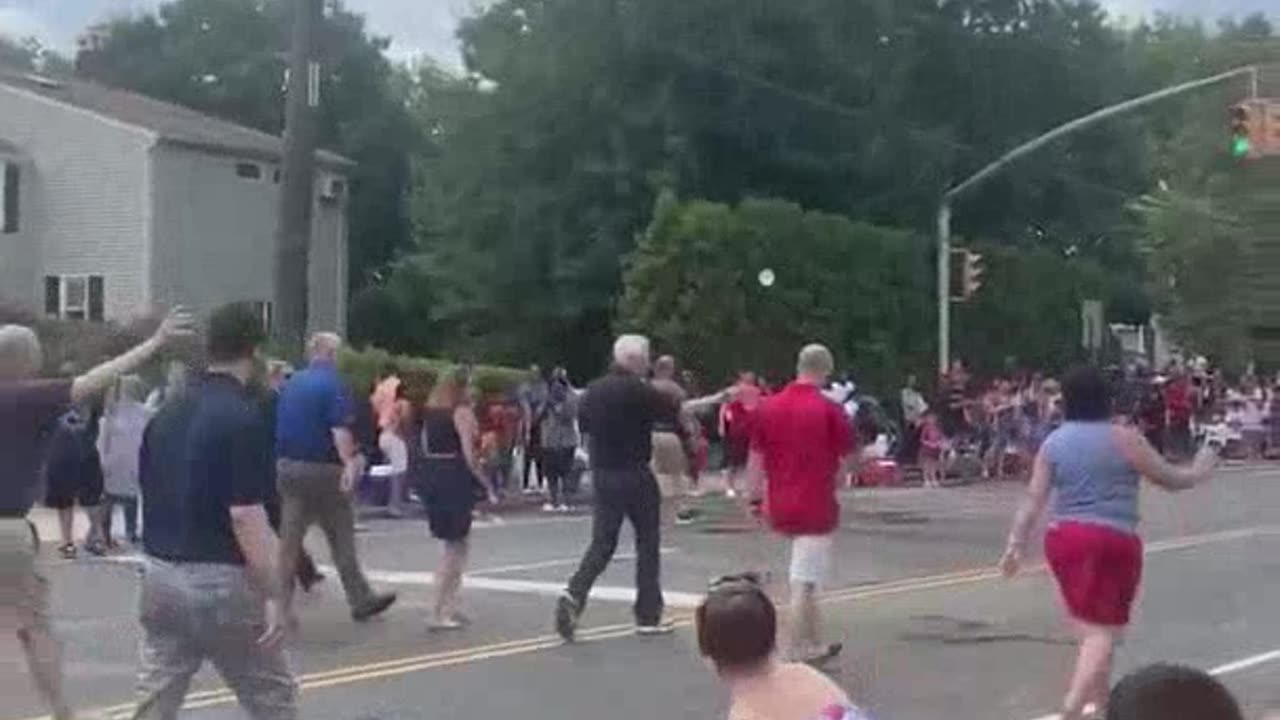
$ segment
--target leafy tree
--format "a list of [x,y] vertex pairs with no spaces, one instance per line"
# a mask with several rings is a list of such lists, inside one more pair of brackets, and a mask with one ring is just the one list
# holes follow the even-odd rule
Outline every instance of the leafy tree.
[[[662,190],[733,206],[750,197],[772,197],[875,224],[929,232],[941,189],[1017,143],[1081,113],[1144,89],[1125,35],[1109,25],[1095,2],[959,0],[955,2],[811,0],[743,5],[731,0],[660,0],[626,4],[603,0],[503,0],[481,9],[459,31],[467,77],[450,79],[428,67],[419,78],[414,115],[431,138],[414,188],[415,226],[421,250],[432,269],[433,317],[445,331],[444,346],[512,362],[535,356],[569,360],[582,369],[600,366],[626,258]],[[1145,268],[1136,250],[1140,229],[1126,203],[1149,187],[1151,162],[1141,121],[1118,122],[1050,148],[980,190],[957,207],[956,231],[1034,252],[1078,252],[1139,287]]]
[[[924,239],[903,232],[854,222],[831,214],[803,211],[797,204],[776,200],[747,199],[736,207],[704,201],[678,202],[669,192],[659,197],[652,222],[627,261],[619,319],[619,329],[649,332],[661,350],[674,352],[714,384],[727,379],[737,370],[750,367],[782,380],[793,372],[795,353],[806,342],[823,342],[832,348],[845,368],[852,368],[863,381],[895,381],[911,357],[919,357],[929,344],[932,316],[928,292],[930,259]],[[770,286],[759,283],[762,270],[769,270],[775,279]]]
[[6,67],[29,71],[38,71],[45,74],[57,75],[70,73],[70,63],[63,57],[54,51],[44,47],[37,38],[27,37],[16,39],[0,33],[0,68]]
[[[1191,351],[1210,356],[1231,369],[1239,370],[1255,358],[1269,365],[1280,363],[1280,356],[1260,357],[1251,333],[1254,327],[1271,327],[1276,304],[1265,292],[1280,256],[1267,250],[1279,235],[1267,189],[1276,179],[1269,160],[1238,162],[1228,154],[1226,108],[1243,98],[1247,91],[1243,80],[1169,104],[1147,117],[1155,174],[1152,190],[1133,203],[1149,273],[1152,295],[1176,339]],[[1239,23],[1224,21],[1215,36],[1200,26],[1166,18],[1136,29],[1131,38],[1137,68],[1158,83],[1171,83],[1230,68],[1280,59],[1280,42],[1264,17],[1249,17]],[[1262,91],[1267,95],[1269,78],[1264,66]]]
[[[283,131],[283,89],[289,33],[289,3],[284,0],[174,0],[161,5],[156,12],[108,21],[104,30],[105,44],[81,51],[76,60],[76,71],[87,77],[180,104],[277,135]],[[328,3],[319,44],[326,73],[323,85],[320,127],[320,144],[349,156],[358,163],[350,180],[350,278],[353,287],[360,287],[409,243],[408,212],[405,205],[410,176],[409,157],[417,144],[415,129],[404,108],[407,79],[397,72],[383,54],[390,41],[367,34],[363,17],[347,10],[340,0]]]

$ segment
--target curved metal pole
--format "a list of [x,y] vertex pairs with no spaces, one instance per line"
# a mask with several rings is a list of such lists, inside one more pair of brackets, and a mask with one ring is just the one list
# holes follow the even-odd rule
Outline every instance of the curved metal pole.
[[952,201],[961,194],[987,180],[1015,161],[1056,140],[1110,118],[1175,95],[1219,83],[1241,75],[1250,75],[1250,96],[1256,96],[1258,68],[1255,64],[1238,68],[1206,78],[1191,81],[1170,87],[1100,109],[1065,123],[1012,149],[965,180],[946,191],[941,200],[937,217],[938,271],[938,368],[940,377],[950,366],[950,222]]

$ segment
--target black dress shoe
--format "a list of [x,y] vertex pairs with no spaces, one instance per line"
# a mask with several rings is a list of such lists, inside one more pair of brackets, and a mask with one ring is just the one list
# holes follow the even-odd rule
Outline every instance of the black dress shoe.
[[366,601],[358,606],[352,609],[351,614],[354,621],[361,622],[368,620],[380,614],[385,611],[396,602],[397,598],[396,594],[391,593],[380,595],[374,595]]

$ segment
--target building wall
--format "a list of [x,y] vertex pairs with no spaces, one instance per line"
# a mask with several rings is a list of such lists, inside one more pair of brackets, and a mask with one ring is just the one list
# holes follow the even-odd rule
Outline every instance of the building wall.
[[[154,139],[151,134],[7,85],[0,85],[0,136],[18,147],[29,159],[22,176],[23,230],[20,239],[25,248],[0,248],[22,258],[18,267],[26,268],[23,279],[15,283],[16,294],[34,309],[43,311],[43,275],[103,275],[105,284],[104,309],[106,319],[127,319],[148,306],[147,268],[149,203],[146,154]],[[9,274],[0,275],[8,289]]]
[[[257,163],[261,173],[257,180],[237,176],[237,163],[253,162],[160,144],[153,150],[151,159],[155,183],[154,244],[152,274],[156,301],[168,305],[182,303],[201,313],[230,301],[271,302],[273,295],[274,240],[279,190],[276,168],[268,163]],[[329,208],[317,202],[309,276],[311,328],[341,329],[345,299],[345,204]]]

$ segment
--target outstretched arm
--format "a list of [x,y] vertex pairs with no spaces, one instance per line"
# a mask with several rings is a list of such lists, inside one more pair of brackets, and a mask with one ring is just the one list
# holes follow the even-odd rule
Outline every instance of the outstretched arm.
[[168,314],[154,334],[145,341],[123,354],[93,368],[73,381],[70,393],[72,402],[77,403],[101,393],[108,389],[120,376],[128,373],[147,361],[168,342],[174,338],[191,334],[193,330],[193,319],[183,308],[176,308]]
[[1160,487],[1170,491],[1179,491],[1188,489],[1208,479],[1219,459],[1216,451],[1208,445],[1201,448],[1190,465],[1180,466],[1166,461],[1137,430],[1129,427],[1114,427],[1113,432],[1121,452],[1138,473]]

